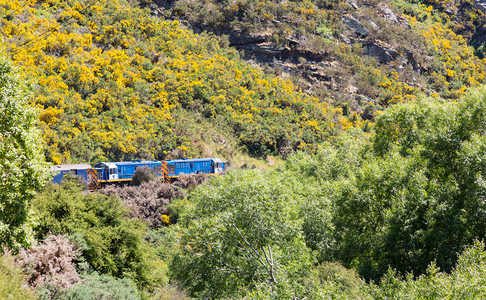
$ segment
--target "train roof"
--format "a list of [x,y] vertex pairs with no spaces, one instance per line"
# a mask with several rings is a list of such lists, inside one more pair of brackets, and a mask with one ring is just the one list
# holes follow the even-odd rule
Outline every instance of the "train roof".
[[66,165],[55,165],[51,166],[51,171],[60,171],[73,170],[86,169],[91,168],[91,166],[87,164],[70,164]]
[[165,160],[168,162],[172,162],[176,163],[183,162],[198,162],[202,161],[213,160],[217,162],[222,162],[222,160],[218,158],[198,158],[196,159],[183,159],[169,160]]
[[132,160],[134,161],[117,162],[111,162],[114,164],[119,165],[123,165],[140,164],[147,164],[160,163],[160,161],[152,160]]
[[116,166],[130,165],[141,164],[155,164],[159,163],[160,165],[160,161],[153,160],[149,161],[135,160],[131,161],[119,162],[102,162],[95,165],[95,166],[104,165],[108,166],[111,168],[115,167]]

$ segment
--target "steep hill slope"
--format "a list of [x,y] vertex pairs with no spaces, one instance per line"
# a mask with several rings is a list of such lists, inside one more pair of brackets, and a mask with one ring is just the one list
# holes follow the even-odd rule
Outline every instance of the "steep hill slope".
[[374,119],[375,112],[393,103],[402,102],[415,97],[419,93],[456,99],[468,88],[485,82],[485,63],[474,55],[475,49],[469,46],[467,38],[474,36],[480,45],[481,24],[485,23],[485,16],[475,1],[358,0],[340,1],[315,0],[293,1],[247,0],[221,1],[201,1],[177,0],[170,2],[153,0],[151,7],[154,14],[182,20],[196,31],[210,31],[220,35],[227,35],[231,44],[240,50],[246,59],[255,62],[268,71],[291,79],[304,91],[332,104],[342,107],[345,114],[358,111],[364,119]]
[[47,159],[55,163],[176,157],[204,155],[222,155],[230,158],[238,148],[254,156],[264,156],[268,154],[285,154],[294,149],[309,148],[333,134],[341,127],[339,111],[313,97],[297,91],[291,83],[266,74],[240,60],[237,52],[229,48],[224,42],[206,34],[198,35],[180,27],[177,21],[167,22],[150,15],[150,10],[141,8],[136,1],[118,0],[76,0],[70,1],[0,0],[0,32],[5,42],[5,50],[33,84],[35,95],[33,102],[40,110],[40,124],[46,146]]

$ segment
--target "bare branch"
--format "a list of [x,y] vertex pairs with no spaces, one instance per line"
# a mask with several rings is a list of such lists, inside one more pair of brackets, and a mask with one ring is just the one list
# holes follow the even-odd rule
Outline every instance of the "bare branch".
[[241,233],[239,229],[233,224],[232,225],[233,227],[237,232],[241,238],[247,245],[248,247],[251,251],[254,257],[258,259],[262,265],[268,268],[264,262],[261,258],[260,255],[257,250],[255,250],[252,246],[244,237]]
[[274,275],[274,264],[272,255],[270,245],[268,245],[269,255],[267,253],[263,247],[262,249],[264,254],[267,262],[269,266],[269,271],[271,278],[273,282],[277,282],[277,281]]

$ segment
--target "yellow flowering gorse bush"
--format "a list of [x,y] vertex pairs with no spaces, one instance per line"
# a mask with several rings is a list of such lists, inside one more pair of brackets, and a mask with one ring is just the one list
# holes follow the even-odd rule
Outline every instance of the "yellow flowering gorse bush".
[[177,116],[183,111],[206,118],[231,129],[230,133],[250,154],[259,155],[281,152],[285,148],[296,149],[301,142],[311,144],[321,141],[333,133],[336,127],[331,125],[338,112],[314,98],[298,92],[291,83],[266,75],[242,62],[235,51],[228,48],[223,42],[208,35],[197,35],[181,27],[177,21],[165,21],[152,17],[149,11],[124,0],[100,0],[94,5],[90,1],[64,0],[0,0],[0,30],[6,43],[6,51],[20,67],[28,80],[33,81],[35,93],[33,104],[41,110],[39,119],[46,148],[47,159],[55,163],[150,158],[163,159],[175,150],[182,149],[190,155],[198,155],[199,151],[188,137],[177,134]]

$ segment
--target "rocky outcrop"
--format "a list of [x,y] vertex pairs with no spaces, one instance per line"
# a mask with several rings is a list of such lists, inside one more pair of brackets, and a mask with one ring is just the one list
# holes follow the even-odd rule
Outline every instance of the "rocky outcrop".
[[388,7],[385,6],[380,8],[384,15],[384,18],[391,22],[396,23],[398,22],[398,19],[394,12]]
[[361,36],[364,37],[368,36],[370,33],[368,29],[363,25],[355,18],[352,16],[347,16],[342,19],[343,24],[345,25],[356,33],[356,34]]
[[476,0],[475,3],[475,8],[482,11],[482,12],[486,12],[486,1],[482,0]]
[[233,32],[227,31],[229,32],[223,33],[228,35],[229,37],[229,42],[233,45],[237,47],[252,45],[263,43],[267,40],[264,36],[254,36],[250,35],[240,32]]
[[364,47],[365,47],[364,53],[369,56],[372,57],[376,58],[380,63],[387,63],[394,60],[399,56],[398,52],[393,49],[382,46],[372,42],[368,42],[370,43],[364,43]]

